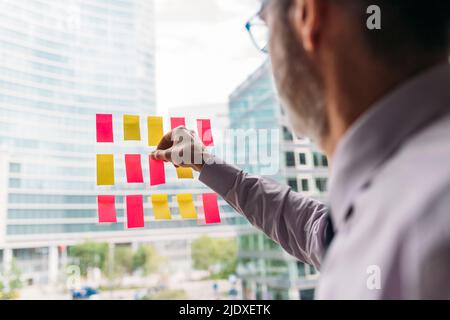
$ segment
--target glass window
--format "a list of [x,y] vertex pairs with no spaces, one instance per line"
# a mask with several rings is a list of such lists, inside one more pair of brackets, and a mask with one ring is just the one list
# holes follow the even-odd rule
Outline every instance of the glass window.
[[271,239],[267,237],[264,237],[264,249],[271,250],[278,249],[279,247],[279,246],[276,242]]
[[270,295],[274,300],[289,300],[289,295],[287,290],[275,289],[269,288]]
[[10,163],[9,170],[12,173],[20,173],[21,169],[21,165],[17,163]]
[[288,184],[291,188],[293,191],[297,192],[298,190],[298,184],[297,179],[293,178],[289,179],[288,180]]
[[12,188],[20,188],[21,182],[21,180],[19,179],[10,179],[9,182],[9,187]]
[[309,266],[310,268],[310,274],[313,275],[317,274],[317,272],[315,268],[313,268],[315,267],[311,265]]
[[301,165],[306,165],[307,163],[306,158],[306,154],[304,153],[300,153],[299,156],[299,161]]
[[314,167],[319,167],[319,163],[320,163],[319,157],[320,157],[318,153],[314,152],[316,153],[313,153],[313,159]]
[[302,187],[302,191],[306,192],[309,191],[309,180],[307,179],[302,179],[301,182]]
[[297,263],[298,275],[300,278],[304,278],[306,275],[305,264],[301,262],[298,261]]
[[314,289],[307,289],[305,290],[301,290],[300,293],[300,299],[303,300],[314,300],[314,293],[315,293]]
[[320,153],[315,152],[314,151],[313,156],[314,167],[328,167],[328,160],[326,156]]
[[325,178],[316,178],[315,181],[317,190],[321,192],[326,192],[327,190],[327,179]]
[[289,129],[285,127],[283,127],[283,132],[284,140],[289,142],[292,141],[293,141],[293,136]]
[[294,152],[287,152],[286,155],[286,166],[289,167],[295,167],[295,156]]
[[[63,1],[32,0],[22,1],[0,1],[0,56],[2,60],[0,67],[0,150],[5,151],[5,238],[23,243],[39,238],[78,239],[72,245],[82,244],[87,239],[97,242],[111,242],[120,234],[133,232],[126,229],[125,194],[144,195],[146,218],[154,216],[149,193],[168,193],[173,220],[145,223],[144,230],[158,230],[169,236],[164,241],[171,242],[172,246],[164,244],[160,254],[185,262],[168,261],[170,268],[178,269],[191,264],[191,258],[179,253],[185,249],[177,245],[177,234],[188,229],[197,234],[209,234],[221,226],[199,227],[197,221],[179,219],[179,209],[175,195],[181,193],[200,194],[207,191],[203,185],[188,181],[172,183],[176,177],[173,166],[167,169],[167,186],[154,187],[128,184],[123,154],[142,154],[144,177],[149,177],[148,164],[144,163],[148,153],[146,116],[157,115],[156,105],[163,105],[162,114],[185,118],[188,128],[196,130],[196,118],[211,119],[217,150],[227,146],[226,129],[258,131],[257,141],[251,141],[258,149],[233,147],[232,151],[224,148],[224,158],[244,155],[245,163],[235,163],[244,170],[257,175],[266,174],[268,165],[274,169],[271,178],[290,186],[293,192],[315,190],[314,177],[325,175],[322,170],[305,174],[300,172],[305,165],[312,166],[312,142],[306,138],[299,138],[285,121],[273,80],[269,59],[262,58],[258,67],[244,62],[259,56],[259,52],[246,50],[252,46],[251,42],[234,47],[234,40],[245,35],[245,12],[224,11],[216,6],[209,6],[195,24],[207,26],[212,15],[228,14],[224,37],[209,37],[209,28],[200,28],[183,49],[190,58],[189,65],[170,55],[174,49],[169,44],[183,36],[191,39],[193,34],[183,29],[187,21],[179,21],[177,14],[193,5],[179,0],[174,7],[166,1],[144,0],[72,0],[68,4]],[[288,280],[288,266],[281,254],[281,246],[250,225],[249,221],[221,199],[219,205],[224,229],[238,227],[238,248],[233,254],[251,257],[252,276],[266,277],[264,266],[268,266],[282,286],[276,296],[287,298],[289,291],[283,287]],[[213,52],[216,60],[224,61],[223,77],[243,80],[232,87],[209,91],[211,77],[217,72],[206,65],[199,52]],[[107,187],[96,186],[96,154],[115,153],[115,185]],[[114,194],[118,223],[98,224],[97,195]],[[95,114],[113,114],[114,143],[110,145],[98,144],[96,138]],[[123,114],[141,115],[141,142],[125,142],[123,138]],[[191,107],[198,104],[196,95],[183,95],[197,88],[207,94],[205,101],[222,101],[222,97],[229,97],[225,103]],[[18,250],[17,255],[47,263],[54,247],[42,257]],[[162,74],[178,74],[179,81],[157,77],[154,70],[163,66]],[[155,61],[156,47],[163,56],[176,59],[167,64]],[[288,174],[283,176],[277,173],[279,167],[288,168]],[[154,32],[156,20],[161,20],[161,32]],[[38,273],[44,285],[49,272]],[[195,198],[198,211],[203,209],[202,201]],[[21,270],[24,279],[31,277],[27,270]],[[318,167],[325,163],[325,159],[316,159]],[[162,95],[156,96],[156,87],[162,88]],[[226,272],[235,273],[231,264]],[[33,270],[35,260],[26,267]],[[62,270],[66,261],[59,261]],[[239,0],[227,0],[238,5]],[[269,130],[269,136],[259,129]],[[259,8],[246,13],[250,16]],[[236,60],[236,53],[244,55]],[[173,109],[166,106],[180,106]]]
[[289,271],[288,269],[288,265],[286,261],[274,259],[268,259],[265,261],[266,269],[266,274],[270,276],[288,276]]
[[256,289],[256,300],[262,300],[263,298],[262,289],[262,285],[258,283],[257,282]]
[[328,167],[328,160],[326,156],[324,155],[323,154],[322,163],[324,167]]
[[248,235],[244,235],[239,237],[239,245],[242,250],[249,250],[250,248],[250,236]]

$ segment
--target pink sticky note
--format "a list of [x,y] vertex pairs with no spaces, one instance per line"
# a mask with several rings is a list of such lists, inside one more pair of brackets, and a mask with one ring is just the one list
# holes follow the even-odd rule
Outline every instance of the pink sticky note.
[[127,228],[144,228],[144,218],[143,199],[143,195],[131,195],[126,197],[127,219]]
[[185,118],[178,118],[174,117],[176,118],[171,118],[171,128],[172,130],[176,128],[181,126],[185,126]]
[[97,197],[98,207],[98,215],[99,223],[116,223],[117,221],[116,215],[115,198],[114,196],[99,196]]
[[100,143],[110,143],[114,142],[113,135],[113,119],[111,114],[97,114],[96,117],[96,122],[97,142]]
[[126,170],[127,180],[128,183],[143,183],[143,176],[141,160],[141,156],[139,155],[125,155]]
[[150,185],[153,186],[164,184],[166,183],[165,172],[164,161],[154,160],[150,155],[149,159],[150,177]]
[[218,203],[218,195],[214,193],[208,193],[202,195],[203,201],[204,211],[206,224],[211,224],[220,223],[221,221]]
[[200,119],[198,120],[197,121],[198,133],[205,146],[212,146],[214,145],[211,128],[211,121],[208,119]]

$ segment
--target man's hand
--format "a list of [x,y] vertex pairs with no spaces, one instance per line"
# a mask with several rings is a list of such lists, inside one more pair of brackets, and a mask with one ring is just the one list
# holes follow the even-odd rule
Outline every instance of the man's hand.
[[184,127],[178,127],[165,135],[162,139],[157,148],[151,155],[154,159],[173,163],[177,167],[189,167],[199,172],[202,170],[203,166],[211,157],[207,152],[206,148],[195,132]]

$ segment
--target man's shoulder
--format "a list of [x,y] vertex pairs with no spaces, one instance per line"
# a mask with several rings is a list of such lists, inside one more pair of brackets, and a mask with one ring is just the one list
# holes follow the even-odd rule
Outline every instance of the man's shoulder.
[[424,180],[439,182],[446,179],[450,179],[450,111],[446,116],[433,122],[433,123],[411,137],[386,163],[380,171],[382,175],[387,173],[395,177],[392,171],[394,170],[401,174],[407,174],[402,176],[403,179],[415,181],[416,180],[424,182]]
[[420,207],[429,205],[430,202],[443,195],[450,196],[450,113],[412,136],[379,170],[374,176],[371,186],[367,191],[369,199],[378,199],[383,201],[385,205],[392,209],[400,207],[409,210],[419,210]]
[[390,246],[397,245],[405,239],[412,230],[428,230],[437,230],[445,237],[450,236],[450,230],[442,230],[443,225],[450,226],[450,216],[446,207],[450,205],[450,116],[438,121],[414,136],[374,174],[372,181],[367,187],[361,190],[354,202],[354,210],[355,214],[351,222],[354,226],[359,226],[360,233],[356,235],[363,237],[372,237]]
[[402,205],[404,208],[413,206],[418,209],[422,206],[427,206],[433,201],[443,196],[450,197],[450,112],[444,117],[437,120],[432,124],[411,137],[380,169],[375,176],[373,181],[372,192],[379,196],[383,194],[388,204],[393,206]]

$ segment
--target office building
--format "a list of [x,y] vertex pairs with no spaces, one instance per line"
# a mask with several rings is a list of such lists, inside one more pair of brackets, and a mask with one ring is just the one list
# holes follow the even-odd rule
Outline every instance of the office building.
[[[326,187],[327,181],[328,163],[326,157],[319,152],[309,139],[294,136],[288,128],[273,84],[269,63],[265,63],[251,75],[230,95],[229,102],[230,127],[234,129],[266,129],[279,131],[279,139],[277,145],[272,149],[281,154],[277,171],[267,177],[289,185],[293,190],[326,202],[327,191]],[[248,299],[311,299],[314,295],[314,290],[318,276],[317,271],[312,267],[300,262],[282,250],[280,246],[255,229],[253,234],[243,235],[238,238],[239,248],[239,256],[238,275],[243,281],[244,297]],[[245,165],[246,171],[257,174],[265,173],[260,163]],[[242,152],[242,148],[237,148],[236,153]]]

